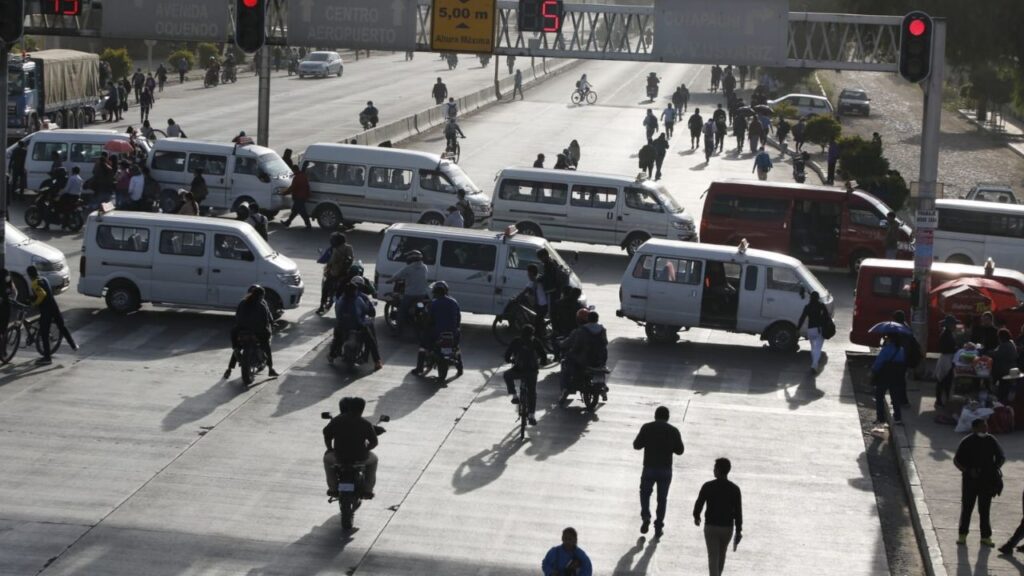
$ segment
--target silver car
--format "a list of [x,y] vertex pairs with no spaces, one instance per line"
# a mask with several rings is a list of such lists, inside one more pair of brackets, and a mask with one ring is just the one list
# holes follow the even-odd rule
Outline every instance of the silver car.
[[329,51],[318,51],[309,53],[304,60],[299,63],[298,72],[299,79],[308,76],[317,76],[325,78],[332,74],[336,74],[339,78],[343,73],[343,62],[341,57],[337,52]]

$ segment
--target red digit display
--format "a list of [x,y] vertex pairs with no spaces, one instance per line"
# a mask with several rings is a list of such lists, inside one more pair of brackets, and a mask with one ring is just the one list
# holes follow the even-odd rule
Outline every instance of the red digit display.
[[72,16],[78,16],[81,12],[81,0],[41,0],[42,14]]
[[544,0],[542,6],[541,10],[543,18],[543,32],[560,32],[562,21],[562,10],[561,3],[557,0]]

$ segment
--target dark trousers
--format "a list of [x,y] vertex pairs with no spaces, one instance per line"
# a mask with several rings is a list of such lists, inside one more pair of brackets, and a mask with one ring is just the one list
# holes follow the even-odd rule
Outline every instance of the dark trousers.
[[699,146],[700,138],[700,131],[695,131],[691,130],[690,134],[691,138],[691,149],[695,149]]
[[147,105],[141,105],[140,108],[140,121],[144,122],[148,120],[151,107]]
[[23,194],[27,184],[27,172],[24,167],[20,168],[12,168],[11,173],[10,188],[9,192],[14,193]]
[[[266,364],[268,368],[273,369],[273,362],[270,344],[271,334],[257,334],[258,344],[262,350],[266,358]],[[239,361],[237,355],[234,350],[236,346],[237,329],[232,331],[232,345],[233,349],[228,368],[229,370],[233,370]]]
[[835,178],[835,173],[837,161],[833,160],[829,160],[827,164],[827,178],[826,182],[829,184],[834,184]]
[[340,279],[324,274],[322,281],[322,289],[320,307],[321,310],[328,310],[333,303],[336,292],[339,286]]
[[666,121],[664,125],[665,127],[665,131],[667,138],[671,138],[673,136],[674,130],[674,122],[670,122]]
[[289,226],[296,216],[301,216],[307,228],[311,228],[311,224],[310,217],[307,210],[306,201],[302,199],[292,197],[292,208],[289,216],[284,223],[286,227]]
[[654,524],[656,528],[661,528],[664,524],[664,520],[667,510],[667,497],[672,478],[672,468],[665,468],[643,467],[640,485],[641,520],[649,521],[651,516],[649,503],[654,487],[657,486],[657,512]]
[[656,129],[651,127],[647,127],[646,130],[646,135],[647,143],[650,144],[652,143],[654,133],[655,133]]
[[515,385],[515,380],[521,380],[525,383],[527,392],[527,398],[521,398],[521,401],[526,403],[528,413],[533,414],[536,408],[536,390],[538,373],[522,371],[512,367],[503,374],[508,393],[514,395],[518,394]]
[[513,89],[512,98],[513,99],[515,98],[516,94],[517,92],[522,100],[524,98],[522,84],[516,84]]
[[961,511],[959,523],[959,534],[969,534],[970,523],[976,500],[978,506],[980,521],[981,538],[989,538],[993,535],[990,520],[990,512],[992,497],[989,493],[982,493],[978,482],[965,476],[962,481]]
[[66,327],[62,316],[60,312],[48,312],[44,311],[40,313],[39,324],[39,336],[42,340],[43,354],[44,358],[51,358],[50,341],[50,335],[51,325],[55,324],[63,337],[70,346],[74,346],[74,339]]
[[1024,518],[1018,526],[1015,531],[1006,545],[1010,547],[1017,546],[1024,538]]
[[660,179],[662,175],[662,168],[665,157],[660,155],[657,155],[655,161],[655,179]]
[[745,132],[740,132],[735,134],[737,139],[737,151],[742,152],[745,140]]
[[901,380],[886,381],[879,379],[874,386],[874,393],[876,412],[876,420],[882,423],[885,419],[885,413],[884,398],[887,391],[889,392],[893,416],[894,420],[901,420],[901,400],[906,394],[905,389],[906,383]]

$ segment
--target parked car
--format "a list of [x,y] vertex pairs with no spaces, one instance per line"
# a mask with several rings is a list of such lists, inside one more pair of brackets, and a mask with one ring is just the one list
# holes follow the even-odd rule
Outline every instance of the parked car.
[[29,283],[26,269],[30,266],[35,266],[41,277],[47,280],[56,295],[65,291],[70,287],[70,273],[64,254],[55,247],[28,237],[12,224],[5,223],[5,249],[6,265],[12,276],[20,301],[25,302],[29,301]]
[[801,117],[820,115],[832,115],[834,112],[831,102],[825,97],[807,94],[788,94],[777,99],[768,101],[768,105],[773,109],[780,104],[784,103],[795,108]]
[[854,112],[868,116],[870,113],[870,99],[865,91],[861,89],[848,89],[841,90],[838,101],[838,113],[841,114]]
[[1010,186],[1001,184],[980,183],[969,190],[964,199],[969,200],[984,201],[1011,204],[1018,204],[1019,202]]
[[319,76],[325,78],[332,74],[336,74],[339,78],[343,73],[343,62],[341,57],[337,52],[329,51],[318,51],[308,54],[304,60],[299,64],[298,73],[299,79],[308,76]]

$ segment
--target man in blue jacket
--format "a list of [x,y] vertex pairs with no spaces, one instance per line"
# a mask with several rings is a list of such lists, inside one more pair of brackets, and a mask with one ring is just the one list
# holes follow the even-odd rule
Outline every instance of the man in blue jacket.
[[551,548],[546,555],[542,563],[542,569],[544,576],[592,576],[593,572],[591,561],[584,551],[577,546],[577,534],[574,528],[568,527],[563,530],[562,537],[562,544]]

